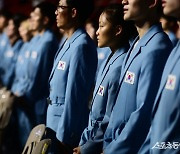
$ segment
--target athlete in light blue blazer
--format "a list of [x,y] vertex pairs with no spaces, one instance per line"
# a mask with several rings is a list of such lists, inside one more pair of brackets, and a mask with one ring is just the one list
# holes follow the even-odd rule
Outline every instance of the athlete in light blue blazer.
[[[68,1],[64,0],[60,0],[56,12],[57,26],[64,31],[64,35],[68,38],[65,42],[57,52],[59,53],[55,59],[54,64],[49,80],[50,89],[49,104],[47,112],[47,127],[53,130],[56,134],[56,138],[65,145],[69,145],[71,148],[78,146],[82,132],[88,123],[88,119],[89,111],[88,106],[89,98],[94,82],[97,65],[97,54],[96,45],[86,32],[82,26],[89,15],[90,8],[84,7],[88,3],[92,4],[92,1],[84,1],[82,0],[78,1],[74,0]],[[63,7],[66,6],[66,9]]]
[[24,43],[24,44],[21,49],[19,54],[18,57],[15,70],[15,77],[11,88],[11,92],[19,96],[23,96],[27,89],[29,84],[30,80],[27,73],[29,59],[31,54],[31,50],[32,46],[35,46],[35,42],[37,42],[39,38],[39,35],[38,35],[34,37],[28,42]]
[[[55,18],[54,11],[55,13],[55,6],[50,3],[46,2],[42,2],[35,7],[31,14],[31,27],[35,35],[31,40],[27,46],[22,49],[21,54],[21,60],[17,62],[16,69],[16,76],[12,86],[11,90],[15,97],[14,105],[14,109],[16,116],[13,115],[14,118],[16,118],[14,123],[12,125],[16,128],[18,133],[14,135],[16,139],[17,146],[15,146],[17,153],[22,150],[24,146],[31,129],[36,125],[41,123],[45,124],[46,120],[47,105],[46,99],[49,95],[49,90],[48,81],[51,70],[53,66],[54,56],[58,48],[58,43],[57,39],[51,29],[51,27]],[[42,22],[40,21],[47,21],[48,22]]]
[[1,67],[1,71],[2,71],[0,75],[1,81],[3,85],[9,89],[10,88],[11,88],[13,80],[14,80],[15,67],[18,55],[21,47],[23,43],[21,39],[20,39],[12,46],[9,44],[6,48],[6,50],[3,55],[2,61],[0,61],[4,64]]
[[[114,105],[114,101],[116,97],[116,93],[119,86],[119,79],[120,77],[122,64],[125,56],[129,48],[129,39],[130,37],[128,32],[130,25],[133,27],[132,23],[128,23],[124,21],[123,16],[123,6],[120,4],[111,4],[103,10],[99,18],[99,28],[96,33],[98,41],[98,47],[109,47],[111,52],[102,65],[99,72],[98,72],[96,84],[91,104],[91,111],[89,115],[89,122],[88,127],[85,128],[82,134],[80,142],[78,147],[74,149],[74,153],[79,154],[79,153],[84,154],[84,153],[89,154],[93,153],[93,154],[102,152],[103,138],[103,134],[106,129],[106,124],[111,114],[112,109]],[[102,128],[101,135],[98,130],[98,129]],[[105,113],[107,117],[104,117]],[[107,119],[106,123],[104,119]],[[109,53],[108,49],[106,52]]]
[[20,37],[18,30],[19,27],[21,22],[23,21],[24,17],[23,17],[20,15],[14,15],[9,21],[7,28],[7,35],[8,39],[4,39],[6,38],[6,35],[4,35],[4,37],[3,41],[4,41],[8,44],[4,44],[4,47],[2,52],[3,52],[1,56],[2,56],[0,67],[0,79],[3,85],[9,89],[10,89],[14,78],[15,67],[17,59],[20,49],[23,44],[23,43]]
[[[137,153],[147,134],[150,126],[150,116],[152,109],[153,104],[159,85],[163,69],[166,61],[169,55],[172,48],[172,44],[166,33],[164,33],[162,28],[160,24],[155,24],[159,21],[158,12],[158,5],[155,1],[153,4],[148,4],[142,0],[142,1],[135,0],[131,1],[127,0],[123,0],[124,10],[124,20],[134,20],[137,28],[139,35],[135,40],[127,54],[123,63],[121,77],[119,82],[120,86],[115,105],[112,112],[109,123],[104,136],[104,143],[103,152],[106,154],[128,154]],[[152,21],[152,16],[155,16],[156,13],[156,17]],[[143,13],[141,9],[139,8],[143,8]]]
[[28,63],[27,74],[29,82],[29,84],[24,95],[27,100],[31,105],[34,109],[34,110],[36,117],[36,125],[41,123],[45,123],[46,121],[46,114],[48,103],[47,105],[46,99],[49,95],[49,90],[48,81],[53,65],[54,57],[58,48],[58,43],[57,39],[55,35],[50,29],[45,29],[47,30],[43,33],[44,34],[39,36],[39,40],[36,42],[34,44],[31,48],[30,57]]
[[[146,140],[140,150],[139,153],[143,154],[144,153],[151,153],[155,154],[166,153],[178,153],[178,150],[174,149],[175,143],[175,142],[179,142],[179,118],[179,95],[180,73],[179,69],[180,63],[179,57],[180,59],[180,51],[179,53],[180,45],[180,41],[179,41],[169,57],[164,70],[163,73],[161,83],[158,91],[153,109],[152,116],[151,128],[150,129],[147,137]],[[170,147],[166,149],[165,148],[165,147]],[[170,146],[172,146],[171,150]],[[168,144],[169,141],[169,146]]]
[[[93,141],[91,141],[96,135],[97,130],[104,118],[105,113],[106,111],[108,115],[110,115],[114,104],[113,105],[112,100],[114,100],[116,91],[118,88],[118,83],[120,76],[122,63],[126,53],[128,49],[128,44],[127,46],[117,50],[111,58],[106,66],[102,65],[101,70],[98,75],[98,76],[95,88],[92,103],[91,101],[92,105],[91,111],[89,117],[89,123],[87,129],[86,127],[84,131],[82,134],[80,144],[81,149],[81,153],[85,153],[90,150],[97,151],[97,149],[92,149],[88,147],[88,144],[92,144]],[[102,150],[102,146],[99,146],[100,150]]]
[[[180,125],[180,90],[179,92],[180,84],[180,73],[179,69],[180,65],[180,42],[179,40],[176,46],[175,46],[168,59],[162,76],[160,87],[158,91],[153,109],[152,114],[151,129],[150,127],[149,133],[139,153],[144,154],[144,153],[161,154],[176,154],[180,153],[180,135],[179,131]],[[170,1],[172,0],[167,0],[163,2],[167,5],[162,4],[164,14],[170,16],[175,17],[178,21],[179,19],[179,13],[180,7],[179,2],[178,0]]]

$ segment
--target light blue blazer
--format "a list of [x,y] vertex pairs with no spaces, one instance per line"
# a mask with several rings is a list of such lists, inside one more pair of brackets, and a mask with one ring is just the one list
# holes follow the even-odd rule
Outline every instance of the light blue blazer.
[[38,41],[39,37],[37,36],[33,37],[30,41],[31,42],[24,43],[22,47],[18,56],[17,61],[15,68],[15,77],[12,85],[11,90],[13,93],[17,93],[20,95],[18,96],[23,96],[26,91],[29,84],[30,80],[27,73],[29,59],[31,54],[30,50],[33,45],[35,45],[34,43]]
[[[164,33],[160,23],[152,26],[140,40],[136,38],[125,59],[122,66],[122,71],[120,81],[120,86],[116,102],[112,112],[110,120],[104,136],[104,154],[116,154],[137,153],[147,134],[150,126],[150,116],[152,109],[153,103],[159,86],[162,73],[166,61],[172,49],[172,44],[166,33]],[[134,48],[134,43],[138,41],[137,45]]]
[[28,63],[27,73],[29,80],[30,81],[28,86],[24,95],[27,100],[31,105],[32,106],[36,116],[36,125],[42,123],[46,123],[46,115],[47,109],[48,103],[47,105],[46,99],[49,95],[49,88],[48,81],[53,65],[54,57],[58,49],[58,41],[54,33],[50,30],[46,30],[40,37],[36,43],[32,46],[31,50],[31,54]]
[[[7,46],[10,45],[9,39],[6,33],[7,32],[3,32],[0,36],[0,56],[2,56],[5,51]],[[1,62],[0,64],[1,66]]]
[[168,34],[169,37],[173,45],[173,47],[175,47],[177,42],[178,42],[178,40],[175,33],[170,31]]
[[111,52],[110,48],[108,47],[101,48],[97,47],[98,62],[97,72],[98,74],[98,72],[101,67],[101,66],[104,62],[105,61],[106,61]]
[[54,56],[56,52],[58,47],[58,43],[57,39],[54,34],[51,30],[47,30],[41,35],[37,35],[33,37],[29,44],[23,48],[19,55],[15,73],[17,73],[11,89],[13,93],[19,93],[20,96],[23,96],[26,102],[25,108],[22,108],[16,105],[16,111],[17,115],[16,124],[19,130],[20,130],[24,133],[19,133],[19,137],[23,145],[27,139],[26,137],[28,136],[30,132],[29,130],[36,125],[42,123],[46,124],[46,114],[48,103],[47,105],[46,99],[49,93],[48,81],[51,70],[53,66]]
[[25,95],[29,100],[34,101],[35,101],[48,97],[49,93],[49,89],[48,82],[49,76],[51,72],[53,65],[54,57],[58,49],[58,41],[54,34],[51,30],[46,30],[42,36],[39,36],[39,38],[37,42],[34,42],[34,44],[31,48],[31,53],[28,64],[27,72],[30,82],[27,90],[26,91]]
[[23,44],[22,40],[20,38],[19,41],[18,39],[12,47],[9,43],[6,47],[6,48],[3,53],[1,61],[0,70],[1,70],[0,77],[1,80],[3,85],[7,87],[9,89],[11,88],[13,80],[14,80],[15,70],[15,68],[17,60],[18,55],[21,48]]
[[173,145],[173,142],[180,142],[180,135],[179,131],[180,125],[180,90],[179,92],[180,84],[180,70],[179,72],[180,64],[180,41],[179,41],[169,57],[165,67],[161,81],[160,87],[156,97],[155,103],[153,108],[151,128],[144,144],[141,148],[141,151],[138,153],[151,153],[156,154],[165,153],[169,154],[170,153],[177,153],[180,151],[180,147],[177,149],[172,148],[170,149],[162,150],[158,149],[158,145],[162,146],[161,142],[165,142],[167,145],[169,141],[170,142],[169,146]]
[[66,42],[57,56],[49,79],[50,83],[50,95],[49,97],[51,101],[51,105],[48,106],[47,117],[47,126],[55,131],[57,139],[66,144],[68,144],[74,147],[78,146],[80,139],[82,133],[84,129],[88,124],[88,114],[89,116],[88,102],[89,96],[92,89],[95,77],[95,74],[97,66],[97,54],[96,47],[94,43],[87,34],[84,29],[78,28],[73,34]]
[[[96,142],[96,139],[97,131],[101,124],[102,125],[106,125],[102,123],[105,113],[110,117],[112,109],[114,105],[114,101],[116,92],[119,86],[119,79],[120,77],[122,64],[127,51],[128,51],[129,47],[129,45],[127,45],[117,50],[114,54],[110,59],[106,66],[105,66],[107,59],[106,59],[102,65],[99,74],[98,72],[98,76],[94,92],[92,102],[92,106],[91,111],[89,115],[89,122],[88,127],[86,127],[81,137],[81,140],[79,145],[81,146],[81,153],[96,153],[97,151],[101,152],[102,148],[103,138],[103,134]],[[103,132],[105,132],[106,127],[103,127]],[[101,144],[101,146],[98,145]],[[102,143],[97,143],[100,142]]]
[[[44,114],[44,120],[46,116],[45,116],[47,108],[46,98],[48,97],[49,93],[48,81],[51,70],[53,66],[54,56],[58,48],[58,42],[54,34],[50,30],[46,30],[42,36],[38,35],[33,38],[27,46],[23,49],[22,50],[18,62],[16,66],[15,79],[13,83],[13,85],[11,89],[13,93],[17,93],[21,96],[24,96],[26,100],[29,104],[31,106],[32,110],[36,116]],[[44,122],[45,124],[45,119]]]

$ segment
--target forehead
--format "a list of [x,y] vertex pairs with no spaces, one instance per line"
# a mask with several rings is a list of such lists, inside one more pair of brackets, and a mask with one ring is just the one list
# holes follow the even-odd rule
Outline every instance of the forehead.
[[14,24],[14,23],[13,19],[10,19],[9,22],[9,24]]
[[1,15],[0,14],[0,18],[7,18],[5,16]]
[[100,16],[99,21],[102,22],[107,22],[108,20],[107,19],[107,15],[104,11]]
[[59,5],[63,5],[67,4],[66,1],[67,0],[60,0],[59,3]]
[[33,12],[36,14],[41,14],[41,12],[40,8],[35,8]]

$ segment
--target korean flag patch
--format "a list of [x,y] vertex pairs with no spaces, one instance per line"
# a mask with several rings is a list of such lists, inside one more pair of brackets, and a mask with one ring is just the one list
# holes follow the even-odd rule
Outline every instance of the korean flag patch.
[[5,53],[6,57],[8,57],[10,58],[14,56],[14,51],[10,50],[7,52],[6,51],[6,55]]
[[29,58],[30,56],[30,51],[26,51],[25,54],[25,58]]
[[172,75],[168,75],[168,77],[165,88],[170,90],[174,90],[176,81],[176,76]]
[[66,62],[62,61],[59,61],[57,68],[57,69],[64,70],[65,70]]
[[98,90],[98,95],[103,96],[104,94],[104,88],[101,84]]
[[37,53],[36,51],[32,51],[31,57],[32,59],[36,59],[38,54]]
[[136,75],[132,72],[128,71],[127,70],[124,82],[131,84],[134,84],[135,76]]

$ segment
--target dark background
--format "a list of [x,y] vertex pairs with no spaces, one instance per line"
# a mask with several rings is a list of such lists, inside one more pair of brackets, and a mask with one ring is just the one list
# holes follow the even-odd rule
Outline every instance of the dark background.
[[[54,3],[56,5],[58,5],[59,0],[0,0],[0,9],[5,9],[9,11],[14,14],[15,13],[22,13],[26,15],[30,15],[29,14],[31,11],[33,6],[34,6],[38,3],[42,1],[48,1]],[[122,1],[120,0],[94,0],[96,8],[95,6],[96,11],[97,9],[102,8],[111,3],[119,3]]]

